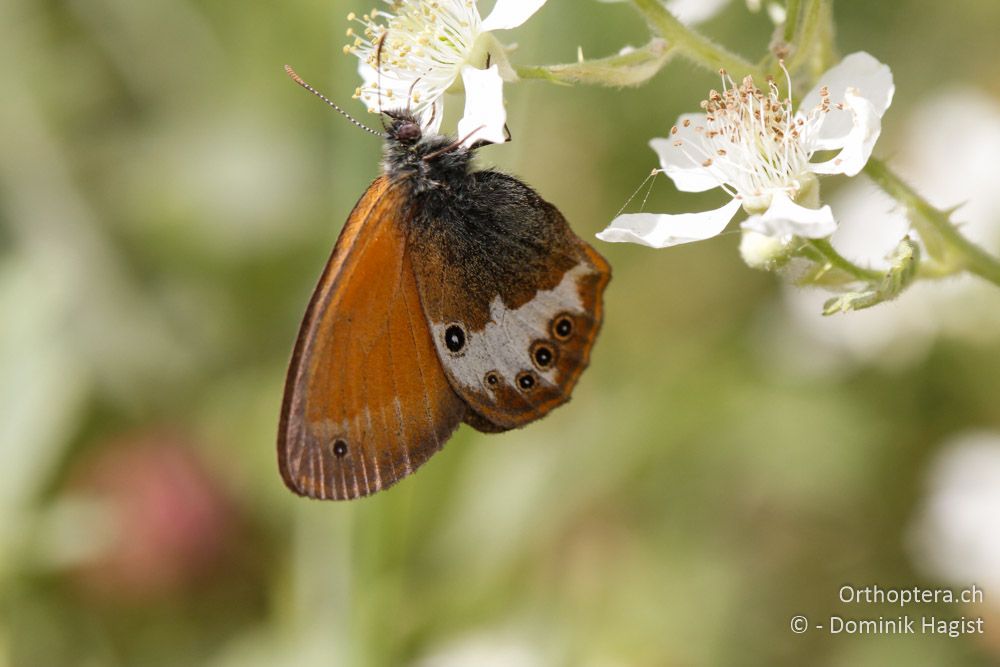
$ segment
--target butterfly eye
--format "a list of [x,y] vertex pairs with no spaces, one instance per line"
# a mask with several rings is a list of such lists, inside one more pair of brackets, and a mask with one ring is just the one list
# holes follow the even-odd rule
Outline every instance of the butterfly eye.
[[548,368],[553,364],[555,357],[555,352],[553,347],[545,341],[539,341],[533,344],[531,351],[531,356],[534,363],[539,369],[543,370]]
[[568,340],[572,334],[574,326],[572,317],[565,314],[563,314],[556,317],[553,321],[552,328],[552,332],[555,338],[562,341]]
[[495,371],[489,371],[485,376],[485,382],[489,385],[494,387],[498,385],[500,381],[499,374]]
[[458,353],[465,347],[465,334],[461,327],[457,325],[451,325],[446,329],[444,338],[447,349],[453,353]]
[[334,442],[333,447],[333,452],[337,458],[342,458],[347,455],[348,449],[348,444],[343,440],[339,439]]
[[524,390],[529,390],[533,388],[536,382],[534,375],[530,372],[525,371],[519,374],[518,375],[516,380],[519,387]]
[[422,132],[420,127],[417,123],[411,122],[404,122],[397,128],[396,135],[397,139],[404,141],[415,141],[421,138]]

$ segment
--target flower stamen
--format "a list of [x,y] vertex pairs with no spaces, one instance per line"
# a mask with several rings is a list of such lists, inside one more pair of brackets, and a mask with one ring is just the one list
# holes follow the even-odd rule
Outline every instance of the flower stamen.
[[[692,163],[705,168],[712,167],[711,173],[728,192],[732,190],[764,208],[770,203],[771,193],[782,192],[794,199],[803,185],[799,175],[808,172],[807,166],[815,150],[812,142],[821,121],[820,116],[831,109],[828,90],[822,89],[820,105],[806,113],[793,113],[791,76],[783,64],[779,63],[786,77],[787,93],[783,96],[775,80],[769,76],[765,89],[758,88],[751,77],[746,77],[737,85],[725,70],[720,70],[722,91],[711,90],[700,106],[705,112],[705,125],[693,127],[695,139],[678,140],[674,143]],[[683,119],[682,126],[690,129],[691,119]],[[671,129],[671,135],[677,135],[679,131],[676,127]]]
[[[401,96],[409,89],[407,97],[413,113],[420,115],[455,81],[462,66],[468,61],[479,33],[480,17],[474,3],[469,0],[413,0],[407,3],[389,0],[390,11],[375,9],[359,17],[352,11],[347,18],[362,25],[361,33],[352,28],[347,31],[347,36],[355,38],[343,47],[344,53],[356,56],[372,68],[380,71],[385,80],[382,86],[386,98],[393,99],[392,90],[397,88],[396,95]],[[359,97],[371,108],[378,108],[374,88],[371,93],[364,89]]]

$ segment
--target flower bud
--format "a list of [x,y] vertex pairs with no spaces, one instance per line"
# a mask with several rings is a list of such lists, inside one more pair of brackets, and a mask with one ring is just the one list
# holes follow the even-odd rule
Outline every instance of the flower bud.
[[749,267],[760,270],[773,271],[780,269],[786,265],[793,254],[796,245],[794,241],[774,237],[744,229],[739,248],[742,258]]

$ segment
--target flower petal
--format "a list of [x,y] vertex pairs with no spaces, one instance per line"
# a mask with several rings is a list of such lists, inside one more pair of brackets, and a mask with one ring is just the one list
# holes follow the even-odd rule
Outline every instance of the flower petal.
[[845,174],[852,177],[860,172],[870,157],[874,146],[881,133],[881,119],[876,110],[867,99],[858,95],[854,89],[848,89],[845,94],[845,105],[850,111],[853,122],[848,134],[839,142],[842,147],[839,153],[828,161],[819,163],[810,163],[809,168],[812,172],[820,174]]
[[[819,77],[816,86],[801,102],[799,109],[807,113],[822,102],[820,90],[824,86],[828,87],[831,103],[835,105],[845,100],[845,94],[849,87],[857,89],[860,95],[867,99],[878,117],[882,116],[891,104],[895,90],[892,73],[889,67],[885,65],[866,52],[857,52],[847,56],[838,64]],[[843,144],[837,143],[851,131],[851,119],[849,111],[832,108],[825,116],[819,134],[818,149],[838,148]]]
[[707,21],[716,15],[724,6],[728,4],[730,0],[669,0],[666,4],[666,9],[685,25],[695,25]]
[[544,5],[547,0],[497,0],[493,10],[482,22],[481,29],[483,32],[496,30],[510,29],[521,25]]
[[679,117],[675,133],[672,129],[670,137],[664,138],[654,138],[649,144],[659,156],[662,169],[673,181],[678,190],[688,192],[703,192],[719,186],[726,181],[724,174],[716,166],[708,167],[703,166],[703,160],[708,158],[701,149],[702,138],[695,128],[703,128],[708,121],[704,113],[689,113]]
[[630,242],[656,248],[663,248],[690,242],[703,240],[716,236],[723,231],[740,207],[739,201],[734,199],[719,209],[696,213],[674,214],[658,214],[646,213],[618,215],[604,231],[596,235],[599,239],[609,242]]
[[[381,77],[376,69],[364,60],[358,62],[358,72],[363,81],[360,91],[360,100],[368,106],[369,111],[377,113],[381,110],[398,108],[400,98],[406,102],[409,86],[412,82],[402,80],[383,71]],[[392,96],[388,96],[391,90]]]
[[[380,77],[377,70],[363,59],[358,66],[358,71],[363,81],[359,96],[370,112],[377,113],[387,110],[409,109],[421,122],[425,132],[436,133],[440,127],[443,116],[443,89],[433,87],[423,80],[397,77],[393,72],[384,70]],[[420,101],[416,104],[412,103],[409,96],[415,94]]]
[[504,143],[508,138],[505,130],[506,112],[503,101],[503,82],[500,76],[498,66],[494,64],[490,68],[483,70],[466,65],[462,68],[462,77],[465,90],[465,112],[458,124],[458,134],[464,141],[464,145],[469,146],[479,141],[487,141],[493,143]]
[[796,204],[785,193],[774,193],[770,207],[763,214],[750,217],[740,225],[743,229],[778,238],[789,235],[793,235],[808,238],[823,238],[831,235],[838,228],[828,205],[818,209],[807,208]]

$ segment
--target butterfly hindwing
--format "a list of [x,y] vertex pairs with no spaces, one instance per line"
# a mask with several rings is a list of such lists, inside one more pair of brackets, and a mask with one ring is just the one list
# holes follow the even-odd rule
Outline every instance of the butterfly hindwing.
[[416,249],[413,260],[423,306],[437,353],[452,386],[471,408],[464,420],[481,431],[492,432],[518,427],[541,417],[567,400],[587,362],[603,316],[602,293],[610,278],[609,264],[574,233],[558,210],[517,179],[497,172],[487,171],[471,173],[466,197],[451,207],[423,212],[411,227],[411,242]]
[[344,499],[367,495],[390,485],[409,474],[439,450],[466,413],[466,406],[452,389],[442,369],[423,315],[406,232],[410,208],[405,206],[403,189],[384,176],[375,181],[357,204],[339,238],[306,313],[288,371],[278,441],[279,468],[287,485],[298,494],[318,498]]

